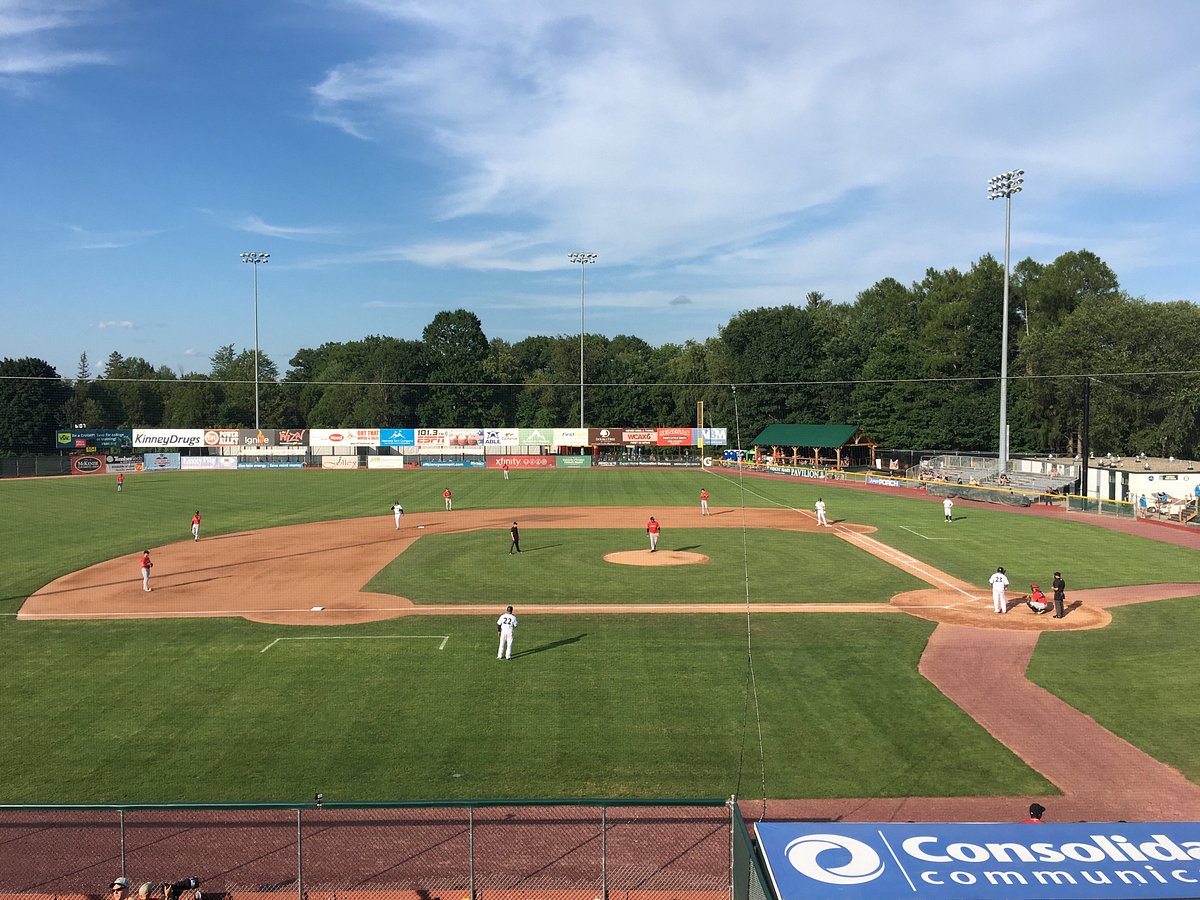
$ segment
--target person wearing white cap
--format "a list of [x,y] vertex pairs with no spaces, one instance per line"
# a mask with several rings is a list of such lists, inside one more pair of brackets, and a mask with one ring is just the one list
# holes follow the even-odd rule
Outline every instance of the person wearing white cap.
[[141,885],[138,892],[138,896],[139,900],[152,900],[157,886],[152,882],[146,882]]
[[129,888],[129,880],[123,876],[113,879],[110,885],[110,895],[117,900],[123,900]]

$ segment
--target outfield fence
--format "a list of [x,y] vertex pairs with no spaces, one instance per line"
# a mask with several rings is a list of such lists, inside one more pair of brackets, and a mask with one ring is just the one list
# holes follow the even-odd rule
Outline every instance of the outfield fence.
[[747,827],[733,800],[589,800],[288,804],[140,804],[136,805],[0,806],[0,895],[51,897],[104,894],[115,876],[128,877],[135,893],[141,882],[170,883],[195,876],[205,896],[356,900],[637,900],[771,900]]

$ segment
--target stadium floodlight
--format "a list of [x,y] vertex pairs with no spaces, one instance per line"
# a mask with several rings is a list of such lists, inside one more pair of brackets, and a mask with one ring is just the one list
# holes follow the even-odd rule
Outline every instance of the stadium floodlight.
[[580,429],[584,429],[584,314],[585,276],[586,266],[595,263],[597,259],[597,254],[584,252],[573,252],[567,255],[570,263],[580,265],[581,279],[580,304]]
[[257,270],[259,265],[269,263],[270,254],[263,252],[244,252],[240,254],[243,263],[253,264],[254,336],[255,344],[254,365],[255,387],[255,431],[259,432],[260,420],[259,377],[259,332]]
[[1009,307],[1011,206],[1012,196],[1022,191],[1024,169],[1015,169],[993,177],[988,183],[988,200],[1005,198],[1006,202],[1002,329],[1002,349],[1000,383],[999,454],[999,472],[1006,472],[1008,459],[1007,388]]

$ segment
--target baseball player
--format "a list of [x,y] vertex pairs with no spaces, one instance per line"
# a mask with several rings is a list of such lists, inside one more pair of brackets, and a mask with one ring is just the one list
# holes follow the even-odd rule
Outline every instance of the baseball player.
[[943,502],[945,522],[952,522],[952,512],[954,504],[952,499],[950,497],[946,497]]
[[150,557],[149,550],[145,549],[142,555],[140,564],[144,591],[149,593],[152,589],[149,585],[150,574],[153,564]]
[[826,516],[826,506],[822,498],[818,498],[815,505],[815,508],[817,519],[818,526],[831,527],[827,521]]
[[401,522],[404,512],[402,505],[397,501],[391,507],[394,516],[395,528],[397,531],[401,526]]
[[509,551],[510,555],[515,551],[516,553],[520,553],[521,549],[519,545],[520,536],[517,522],[514,521],[510,529],[511,542]]
[[118,473],[117,478],[117,492],[121,493],[123,490],[124,473]]
[[509,480],[509,465],[506,463],[502,464],[503,480]]
[[449,511],[452,510],[452,493],[450,489],[446,488],[443,493],[445,510]]
[[499,646],[497,658],[511,659],[514,630],[518,624],[518,618],[514,615],[512,606],[508,606],[505,613],[501,614],[497,621],[497,630],[499,637]]
[[191,532],[195,541],[198,541],[200,531],[201,515],[199,511],[197,510],[192,518],[191,525]]
[[650,548],[650,552],[656,552],[656,548],[661,531],[661,527],[660,523],[656,521],[655,517],[651,516],[647,525],[646,530],[649,537]]
[[997,568],[996,572],[990,577],[989,582],[992,586],[993,608],[995,613],[1007,613],[1007,605],[1005,595],[1005,588],[1009,585],[1009,581],[1006,576],[1005,572],[1005,568],[1001,566]]
[[700,493],[700,497],[701,515],[709,515],[709,507],[708,503],[709,495],[706,489],[702,489]]

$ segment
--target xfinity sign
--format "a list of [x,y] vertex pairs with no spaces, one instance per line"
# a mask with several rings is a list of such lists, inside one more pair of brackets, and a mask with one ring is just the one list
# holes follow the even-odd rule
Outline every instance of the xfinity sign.
[[758,823],[755,830],[778,900],[838,897],[884,900],[903,898],[1026,900],[1069,898],[1076,900],[1131,900],[1138,898],[1200,898],[1200,823],[956,824],[848,824],[810,823]]

